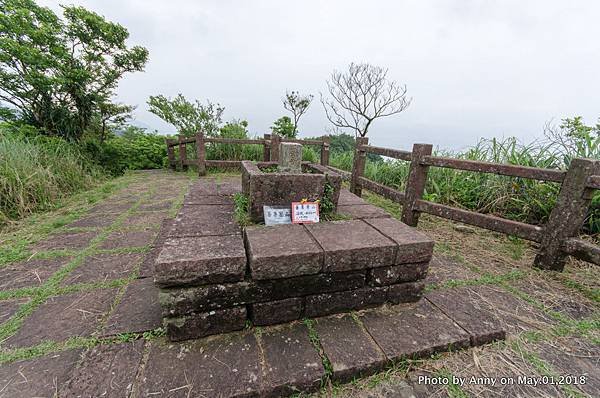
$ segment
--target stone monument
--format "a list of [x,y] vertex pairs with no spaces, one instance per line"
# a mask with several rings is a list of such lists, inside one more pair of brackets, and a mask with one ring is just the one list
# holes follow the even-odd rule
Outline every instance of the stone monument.
[[280,162],[278,168],[279,172],[292,173],[301,173],[302,149],[302,145],[297,143],[281,143],[279,152],[280,156]]

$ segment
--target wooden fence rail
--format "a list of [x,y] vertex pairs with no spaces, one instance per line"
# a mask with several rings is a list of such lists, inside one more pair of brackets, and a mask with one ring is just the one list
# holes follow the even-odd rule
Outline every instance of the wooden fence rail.
[[[263,145],[263,162],[277,162],[279,159],[279,143],[283,142],[298,143],[304,145],[320,146],[320,163],[325,166],[329,166],[330,136],[324,136],[319,140],[284,139],[274,134],[265,134],[263,139],[242,139],[209,137],[205,137],[201,132],[194,137],[185,137],[180,135],[177,139],[166,139],[167,154],[170,168],[174,170],[178,167],[182,170],[187,170],[189,165],[197,165],[199,175],[206,175],[206,167],[229,168],[240,168],[241,161],[221,159],[217,160],[206,160],[206,144],[252,145]],[[196,159],[187,159],[186,144],[195,144]]]
[[[361,197],[363,188],[381,195],[403,205],[401,220],[410,226],[417,226],[420,214],[425,213],[540,243],[540,248],[533,265],[543,269],[562,271],[568,255],[596,264],[600,266],[600,247],[590,242],[576,238],[587,215],[594,190],[600,190],[600,160],[588,159],[574,159],[567,171],[442,157],[432,155],[432,146],[428,144],[415,144],[411,152],[368,145],[367,138],[358,138],[355,153],[350,186],[353,193]],[[559,196],[546,225],[539,226],[513,221],[492,215],[479,213],[423,200],[429,167],[441,167],[464,171],[488,173],[513,177],[552,182],[561,184]],[[409,173],[403,192],[367,179],[364,175],[366,157],[368,153],[394,158],[410,162]]]
[[[171,168],[187,169],[189,165],[198,165],[199,175],[204,175],[207,167],[231,168],[240,166],[240,160],[206,160],[206,144],[217,143],[222,144],[263,145],[263,165],[279,161],[279,143],[288,142],[321,146],[321,164],[341,173],[350,183],[350,190],[360,197],[364,188],[403,205],[401,220],[410,226],[417,226],[420,214],[425,213],[540,243],[540,248],[533,265],[539,268],[562,271],[568,255],[600,265],[600,247],[577,237],[589,209],[594,190],[600,190],[600,160],[586,159],[573,159],[567,171],[442,157],[432,155],[432,144],[414,144],[412,152],[369,145],[366,137],[357,137],[353,162],[352,173],[329,166],[330,137],[324,136],[319,140],[284,139],[274,134],[265,134],[263,139],[237,139],[205,137],[199,134],[191,139],[179,136],[177,140],[166,139],[168,160]],[[484,214],[428,201],[423,199],[429,167],[439,167],[471,172],[486,173],[551,182],[561,184],[559,196],[546,225],[538,226],[519,222],[488,214]],[[404,191],[398,190],[365,178],[366,157],[369,153],[410,162],[409,172]],[[188,160],[186,156],[186,144],[196,144],[197,159]]]

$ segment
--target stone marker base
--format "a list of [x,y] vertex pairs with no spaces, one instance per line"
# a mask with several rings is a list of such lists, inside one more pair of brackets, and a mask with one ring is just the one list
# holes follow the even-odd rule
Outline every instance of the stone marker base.
[[[379,306],[386,303],[392,304],[415,302],[421,298],[424,286],[422,280],[426,276],[433,249],[433,241],[421,233],[392,218],[368,218],[303,225],[251,226],[242,230],[233,223],[233,208],[221,205],[187,204],[182,209],[156,261],[154,279],[160,289],[159,300],[168,338],[174,341],[189,339],[243,329],[249,321],[256,325],[268,325]],[[222,203],[222,200],[197,200],[203,196],[192,190],[189,195],[195,197],[183,203]],[[210,220],[216,218],[227,221],[221,229],[212,226]],[[219,184],[209,191],[219,197]]]

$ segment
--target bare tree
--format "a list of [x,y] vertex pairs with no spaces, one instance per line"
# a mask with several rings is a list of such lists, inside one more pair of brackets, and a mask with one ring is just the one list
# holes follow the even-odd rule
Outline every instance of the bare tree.
[[348,128],[354,130],[357,136],[365,137],[372,123],[375,119],[399,113],[408,107],[412,99],[406,96],[407,90],[406,86],[387,79],[388,69],[364,63],[360,64],[351,63],[346,73],[334,71],[327,85],[330,97],[326,98],[321,94],[321,101],[328,119],[336,128],[344,129]]
[[295,136],[297,132],[297,128],[300,117],[306,112],[312,101],[314,95],[302,95],[296,91],[286,91],[286,95],[282,100],[284,108],[292,113],[293,117],[293,135]]

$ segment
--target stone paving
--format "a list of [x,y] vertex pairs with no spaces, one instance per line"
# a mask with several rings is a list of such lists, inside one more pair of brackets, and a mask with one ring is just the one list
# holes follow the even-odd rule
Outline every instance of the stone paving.
[[[372,397],[448,396],[450,387],[421,384],[417,380],[427,366],[442,361],[444,370],[460,376],[493,375],[488,369],[510,363],[513,374],[541,375],[539,366],[519,367],[523,359],[532,355],[548,364],[551,374],[587,374],[587,384],[566,388],[558,386],[465,386],[462,391],[473,396],[598,396],[600,391],[598,338],[585,337],[594,331],[592,319],[597,319],[597,305],[577,295],[577,291],[564,288],[560,295],[578,298],[556,300],[547,293],[558,285],[550,280],[531,279],[486,279],[464,264],[436,254],[426,277],[426,293],[422,301],[265,327],[246,328],[242,331],[177,343],[165,340],[157,289],[153,282],[153,264],[166,237],[189,184],[188,176],[169,173],[140,173],[129,185],[102,202],[90,207],[79,219],[30,244],[30,255],[24,260],[0,266],[0,397],[191,397],[280,396],[312,391],[325,395]],[[360,378],[378,380],[406,362],[420,364],[400,379],[374,383],[371,387],[353,388],[361,379],[351,384],[337,385]],[[238,188],[236,180],[217,176],[213,189],[233,192]],[[340,206],[371,206],[342,190]],[[532,347],[514,349],[521,336],[536,336]],[[573,339],[568,319],[571,315],[583,321],[574,324],[582,335]],[[496,343],[473,348],[507,336],[511,344]],[[543,339],[545,331],[554,329],[558,339]],[[215,202],[198,196],[185,201]],[[274,309],[267,307],[257,310],[269,315]],[[440,356],[436,353],[450,349],[457,352]],[[229,205],[222,199],[212,205]],[[288,310],[295,311],[293,299]],[[415,265],[414,273],[424,272]]]

